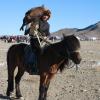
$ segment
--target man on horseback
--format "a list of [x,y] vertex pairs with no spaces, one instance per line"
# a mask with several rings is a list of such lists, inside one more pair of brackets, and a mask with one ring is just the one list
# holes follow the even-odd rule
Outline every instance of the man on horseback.
[[[46,10],[40,15],[39,13],[39,16],[36,16],[31,19],[31,22],[28,23],[28,25],[26,25],[25,34],[24,32],[25,35],[29,34],[30,38],[30,43],[32,51],[33,53],[34,51],[34,53],[37,57],[38,60],[38,55],[39,56],[41,52],[41,41],[49,36],[50,36],[50,34],[49,30],[50,26],[48,22],[47,22],[49,19],[51,14],[50,10]],[[30,69],[30,73],[31,75],[33,71],[31,70],[34,70],[36,68],[37,70],[36,64],[37,66],[36,62],[37,60],[35,60],[34,62],[34,66],[30,66],[31,68]],[[40,38],[42,35],[43,38],[42,39]],[[30,60],[32,60],[31,58]]]
[[[31,43],[32,47],[34,43],[34,47],[36,45],[36,47],[39,46],[38,50],[40,48],[41,44],[40,43],[42,39],[37,37],[37,36],[40,36],[41,37],[41,36],[45,38],[47,37],[50,36],[49,27],[51,26],[49,24],[47,21],[49,18],[50,17],[49,12],[47,11],[43,13],[43,15],[40,18],[37,18],[35,19],[35,23],[34,23],[34,21],[33,21],[33,24],[35,24],[35,25],[31,25],[31,27],[30,27],[30,32],[29,35],[30,35],[31,39],[30,39],[30,43]],[[36,23],[36,24],[35,23]],[[40,40],[39,40],[40,39]]]

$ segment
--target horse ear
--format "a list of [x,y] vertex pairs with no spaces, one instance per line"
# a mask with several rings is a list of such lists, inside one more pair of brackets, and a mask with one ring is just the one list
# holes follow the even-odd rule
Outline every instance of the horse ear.
[[63,33],[62,32],[63,38],[65,38],[65,34]]
[[72,33],[72,36],[76,36],[75,32],[73,35]]

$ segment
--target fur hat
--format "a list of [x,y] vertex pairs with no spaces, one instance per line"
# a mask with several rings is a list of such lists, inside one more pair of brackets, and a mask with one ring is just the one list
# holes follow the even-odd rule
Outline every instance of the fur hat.
[[51,11],[49,10],[47,10],[43,12],[42,16],[44,16],[45,15],[49,17],[48,20],[51,16]]

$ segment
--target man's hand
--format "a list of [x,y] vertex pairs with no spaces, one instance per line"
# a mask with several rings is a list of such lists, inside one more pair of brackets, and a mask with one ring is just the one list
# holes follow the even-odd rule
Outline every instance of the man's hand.
[[35,26],[36,31],[37,30],[39,29],[39,25],[37,23]]
[[45,35],[44,37],[45,41],[47,38]]

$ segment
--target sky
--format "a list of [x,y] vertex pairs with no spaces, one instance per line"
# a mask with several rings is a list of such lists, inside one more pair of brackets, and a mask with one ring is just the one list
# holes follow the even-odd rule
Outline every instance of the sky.
[[50,23],[50,33],[55,32],[61,29],[68,28],[84,28],[92,24],[94,24],[100,21],[100,0],[0,0],[0,35],[23,35],[24,33],[24,31],[21,31],[19,30],[21,25],[22,25],[22,21],[26,11],[34,7],[40,6],[44,4],[44,6],[50,9],[52,13],[52,15],[48,22]]

